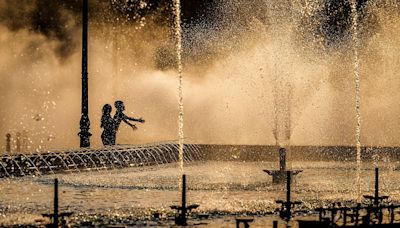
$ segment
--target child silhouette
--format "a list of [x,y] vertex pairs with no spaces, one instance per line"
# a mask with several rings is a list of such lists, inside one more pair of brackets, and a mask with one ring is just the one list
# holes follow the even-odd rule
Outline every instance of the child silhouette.
[[134,121],[142,123],[146,122],[142,118],[136,119],[135,118],[126,116],[123,112],[125,109],[124,103],[121,101],[115,101],[114,105],[116,109],[116,112],[114,116],[115,128],[117,132],[121,121],[123,121],[127,124],[132,127],[133,130],[137,129],[136,125],[133,124],[128,121]]

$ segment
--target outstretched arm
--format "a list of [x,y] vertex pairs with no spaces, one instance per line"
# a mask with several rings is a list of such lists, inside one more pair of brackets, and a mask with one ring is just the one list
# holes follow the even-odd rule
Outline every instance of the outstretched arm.
[[134,119],[136,118],[126,116],[127,119],[129,120],[138,122],[143,123],[146,121],[141,118],[137,119]]
[[136,125],[133,124],[128,121],[129,119],[128,118],[124,118],[123,121],[127,124],[134,129],[137,129]]

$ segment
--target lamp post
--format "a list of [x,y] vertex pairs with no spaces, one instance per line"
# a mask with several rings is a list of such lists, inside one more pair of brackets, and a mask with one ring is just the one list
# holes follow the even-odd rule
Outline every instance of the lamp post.
[[80,147],[90,147],[90,136],[93,135],[89,132],[90,126],[90,122],[88,114],[88,60],[88,43],[87,45],[88,37],[88,0],[83,0],[82,15],[82,93],[80,127],[80,131],[78,134],[80,138]]

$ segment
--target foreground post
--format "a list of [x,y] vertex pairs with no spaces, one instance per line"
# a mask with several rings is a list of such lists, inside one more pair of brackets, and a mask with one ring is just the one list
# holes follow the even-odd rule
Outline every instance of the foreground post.
[[186,226],[187,224],[187,220],[186,215],[187,211],[186,204],[186,176],[184,173],[182,176],[182,208],[180,217],[181,219],[181,224],[179,225],[183,225]]
[[54,208],[53,217],[54,215],[53,220],[53,227],[55,228],[59,227],[58,226],[59,221],[58,223],[59,218],[58,220],[59,215],[58,210],[58,179],[56,178],[54,182]]
[[58,180],[57,177],[54,181],[54,204],[53,213],[45,213],[41,215],[44,217],[46,217],[52,219],[52,224],[49,224],[45,226],[48,227],[53,227],[55,228],[60,226],[63,227],[68,227],[67,224],[67,222],[65,218],[70,216],[74,213],[70,212],[63,212],[59,213],[59,205],[58,198],[59,200],[58,193]]
[[287,176],[286,185],[287,183],[286,199],[286,203],[287,217],[287,221],[290,220],[291,214],[291,208],[292,204],[291,199],[291,172],[289,171],[287,171],[286,178]]
[[182,201],[180,206],[174,205],[171,206],[171,209],[177,210],[179,214],[175,217],[175,224],[179,226],[187,226],[187,213],[194,209],[198,208],[199,206],[198,204],[188,205],[187,207],[186,202],[186,176],[184,173],[182,176]]
[[81,131],[77,134],[80,136],[80,147],[90,147],[90,136],[93,135],[89,132],[90,126],[90,122],[88,114],[88,63],[87,65],[88,59],[88,43],[87,45],[88,37],[88,0],[83,0],[82,17],[82,95],[80,127]]
[[374,201],[375,205],[378,205],[379,203],[379,170],[376,166],[375,171],[375,188]]
[[287,185],[286,194],[286,201],[278,200],[277,199],[276,203],[281,204],[281,208],[279,211],[279,216],[284,220],[287,222],[289,222],[292,216],[292,208],[296,205],[301,204],[301,202],[295,201],[291,201],[291,185],[292,171],[286,171],[286,187]]

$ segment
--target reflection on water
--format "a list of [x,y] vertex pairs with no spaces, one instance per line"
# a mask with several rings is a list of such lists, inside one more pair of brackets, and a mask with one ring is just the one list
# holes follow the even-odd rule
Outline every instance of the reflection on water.
[[[4,224],[33,222],[43,212],[48,212],[52,210],[53,190],[53,178],[58,177],[60,181],[60,205],[62,209],[90,215],[103,214],[122,216],[130,216],[145,219],[155,211],[161,212],[164,216],[172,215],[169,206],[180,202],[179,183],[180,175],[176,164],[168,164],[155,167],[140,167],[118,170],[94,172],[84,172],[73,174],[63,174],[31,178],[5,179],[0,181],[0,208],[1,212],[0,223]],[[208,162],[206,163],[193,163],[185,166],[185,172],[188,177],[188,203],[200,204],[199,211],[226,213],[257,213],[265,214],[276,209],[275,199],[285,199],[284,185],[272,185],[271,177],[265,174],[262,170],[276,168],[276,164],[271,162]],[[352,162],[291,162],[292,168],[304,170],[296,179],[292,194],[294,199],[303,201],[305,207],[310,208],[316,207],[335,200],[348,201],[353,201],[357,200],[356,177],[356,168]],[[390,195],[394,200],[400,200],[400,189],[395,180],[399,179],[400,173],[392,167],[382,167],[380,173],[380,185],[382,194]],[[372,194],[374,185],[374,166],[365,164],[362,168],[362,194]]]

